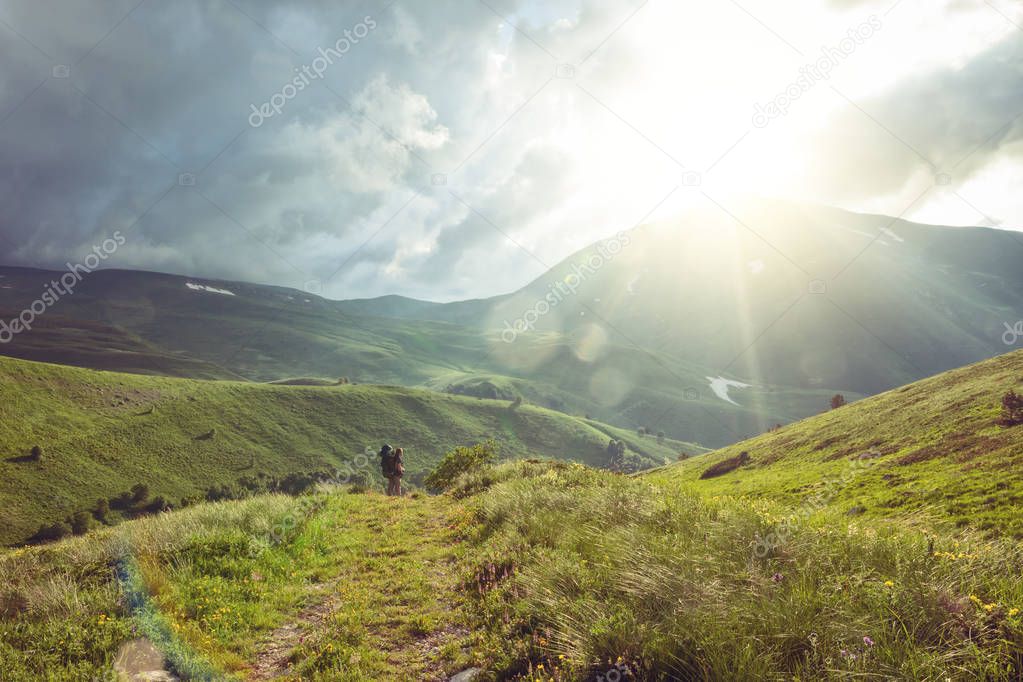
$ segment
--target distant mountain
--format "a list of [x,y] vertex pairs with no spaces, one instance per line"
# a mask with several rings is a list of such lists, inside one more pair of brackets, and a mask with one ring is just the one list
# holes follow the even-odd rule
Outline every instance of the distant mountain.
[[[495,298],[440,304],[397,296],[339,302],[287,288],[113,269],[94,273],[39,319],[48,321],[0,346],[0,354],[105,369],[206,378],[242,377],[254,381],[347,377],[359,383],[395,384],[482,397],[521,397],[538,405],[716,448],[826,409],[831,396],[839,392],[851,400],[1004,352],[1004,325],[1023,318],[1023,237],[992,229],[934,227],[826,208],[747,202],[725,210],[712,207],[671,223],[640,227],[576,253],[521,290]],[[0,267],[0,308],[10,317],[33,302],[57,273]],[[85,337],[75,327],[94,325]]]
[[925,226],[878,215],[861,215],[830,208],[746,201],[733,209],[709,208],[672,223],[642,227],[576,253],[518,292],[490,300],[416,307],[406,299],[401,307],[380,306],[379,314],[471,324],[495,331],[507,330],[531,311],[547,309],[540,301],[558,300],[547,313],[536,317],[535,331],[599,338],[740,377],[747,381],[805,388],[830,387],[855,393],[870,394],[1010,350],[1002,340],[1006,324],[1023,318],[1023,234],[991,229]]

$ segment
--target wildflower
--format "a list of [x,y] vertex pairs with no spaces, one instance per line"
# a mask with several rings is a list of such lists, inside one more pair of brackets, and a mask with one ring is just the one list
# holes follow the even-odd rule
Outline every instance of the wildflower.
[[781,573],[777,572],[775,573],[774,573],[772,577],[772,581],[776,583],[780,583],[784,578],[784,577]]
[[1017,616],[1020,612],[1020,608],[1013,608],[1008,611],[1008,615],[1009,617],[1013,617]]
[[867,646],[874,646],[875,642],[870,636],[864,636],[863,639],[863,643]]
[[894,587],[894,582],[890,580],[884,582],[885,587],[891,588]]

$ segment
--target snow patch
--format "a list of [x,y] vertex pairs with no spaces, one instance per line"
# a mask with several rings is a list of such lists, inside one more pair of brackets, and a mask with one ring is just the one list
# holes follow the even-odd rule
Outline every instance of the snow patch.
[[736,406],[740,405],[729,396],[729,388],[748,388],[752,385],[720,377],[710,377],[706,377],[711,389],[717,397]]
[[202,291],[224,295],[233,296],[237,295],[233,292],[225,289],[219,289],[208,285],[198,284],[190,282],[186,282],[186,287],[195,291]]
[[882,232],[887,236],[893,240],[900,243],[904,243],[906,239],[904,239],[891,230],[887,228],[882,228]]

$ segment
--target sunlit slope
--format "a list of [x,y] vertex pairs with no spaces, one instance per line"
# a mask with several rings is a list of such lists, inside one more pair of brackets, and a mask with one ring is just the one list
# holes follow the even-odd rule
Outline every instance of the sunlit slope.
[[633,229],[603,243],[584,248],[514,295],[479,301],[425,306],[415,312],[409,302],[382,302],[380,313],[477,324],[499,331],[521,319],[549,294],[558,302],[531,325],[537,330],[520,335],[516,344],[539,332],[606,338],[610,344],[639,347],[755,383],[804,388],[833,388],[842,392],[871,394],[1005,352],[1004,325],[1023,318],[1023,235],[1002,230],[921,225],[884,216],[855,214],[835,209],[773,202],[726,202],[718,206],[708,201],[676,221]]
[[[689,484],[705,494],[751,495],[777,499],[793,507],[835,506],[850,513],[883,516],[919,513],[928,518],[1023,538],[1023,425],[1001,426],[1001,398],[1010,390],[1023,393],[1023,351],[1019,351],[952,371],[853,404],[651,474],[657,481]],[[725,474],[704,480],[700,478],[712,465],[738,456],[748,452],[749,463]]]
[[[513,410],[506,401],[490,401],[397,387],[359,386],[308,387],[196,381],[101,372],[0,358],[0,542],[22,541],[44,523],[56,522],[75,512],[92,509],[99,497],[110,498],[140,482],[175,504],[184,496],[203,495],[210,486],[233,485],[243,478],[272,477],[350,466],[376,481],[378,464],[371,456],[368,463],[356,457],[384,442],[407,448],[409,481],[417,481],[451,446],[495,438],[506,457],[552,456],[605,466],[608,428],[527,404]],[[648,466],[661,464],[677,455],[678,443],[636,438],[631,445],[637,459]],[[44,451],[38,463],[25,458],[37,444]]]

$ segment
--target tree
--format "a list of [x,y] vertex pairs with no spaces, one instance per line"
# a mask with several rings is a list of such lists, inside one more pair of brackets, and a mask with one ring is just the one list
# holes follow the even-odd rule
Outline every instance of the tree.
[[521,396],[516,396],[509,406],[509,409],[514,411],[519,408],[523,404],[523,400]]
[[1023,397],[1018,394],[1012,389],[1002,397],[1002,413],[1001,424],[1005,426],[1010,426],[1023,424]]
[[106,523],[110,509],[110,504],[108,500],[104,498],[98,499],[95,507],[92,513],[96,520]]
[[665,433],[662,431],[658,431],[656,435],[657,439],[658,444],[663,444],[665,437]]
[[830,400],[831,409],[837,409],[845,405],[846,405],[846,400],[842,394],[837,394]]
[[624,441],[617,441],[611,438],[606,449],[608,457],[608,468],[613,471],[619,471],[623,470],[625,462],[626,446]]

